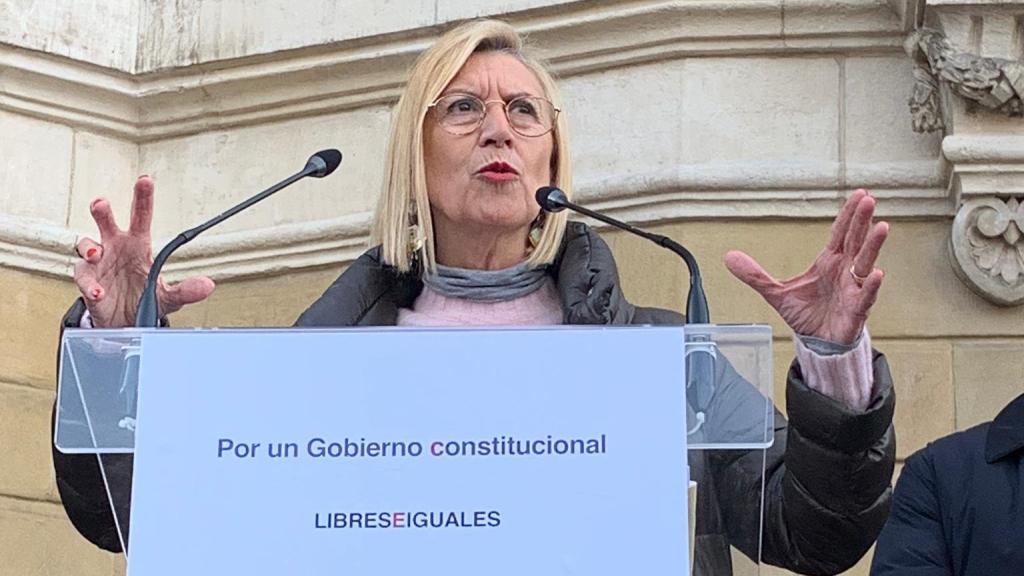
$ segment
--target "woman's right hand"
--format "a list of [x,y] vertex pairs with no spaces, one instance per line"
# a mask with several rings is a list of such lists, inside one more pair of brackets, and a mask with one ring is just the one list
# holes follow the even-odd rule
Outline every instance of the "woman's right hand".
[[[81,292],[95,327],[126,327],[134,325],[137,306],[153,261],[150,232],[153,210],[154,182],[149,176],[142,176],[135,182],[129,229],[125,232],[117,226],[109,202],[99,197],[91,203],[90,210],[100,232],[100,244],[88,238],[81,239],[76,247],[81,259],[75,263],[74,279]],[[161,315],[174,312],[185,305],[201,301],[210,295],[215,287],[213,281],[206,277],[192,277],[174,285],[167,285],[161,278],[158,283],[157,296]]]

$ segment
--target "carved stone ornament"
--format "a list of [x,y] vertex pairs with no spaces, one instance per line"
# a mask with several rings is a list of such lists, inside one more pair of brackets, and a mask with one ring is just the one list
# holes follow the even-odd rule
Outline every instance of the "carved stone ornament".
[[913,118],[913,129],[917,132],[931,132],[943,129],[944,124],[940,110],[937,92],[940,83],[946,85],[952,92],[985,108],[1011,116],[1024,116],[1024,66],[1021,62],[1002,58],[984,57],[957,50],[941,32],[923,27],[909,36],[904,47],[915,63],[915,85],[909,104]]
[[984,197],[965,202],[954,219],[951,241],[952,254],[959,266],[954,267],[961,279],[979,295],[996,304],[1010,306],[1024,303],[1024,205],[1015,198],[1003,199],[992,197]]

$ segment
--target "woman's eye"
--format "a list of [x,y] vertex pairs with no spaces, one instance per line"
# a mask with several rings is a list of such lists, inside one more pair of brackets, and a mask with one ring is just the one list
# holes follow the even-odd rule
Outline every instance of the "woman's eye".
[[462,114],[477,113],[480,109],[479,103],[473,99],[469,98],[460,98],[451,102],[446,109],[449,114]]
[[533,103],[527,100],[518,100],[511,103],[510,108],[513,114],[521,115],[525,115],[533,117],[537,117],[538,113],[537,108]]

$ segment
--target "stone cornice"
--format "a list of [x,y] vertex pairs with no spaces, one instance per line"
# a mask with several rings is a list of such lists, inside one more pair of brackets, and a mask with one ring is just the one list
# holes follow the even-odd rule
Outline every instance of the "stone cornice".
[[951,161],[958,163],[974,164],[979,163],[1007,164],[1009,163],[1024,164],[1024,136],[1020,135],[978,134],[970,134],[964,135],[958,134],[946,137],[942,142],[944,156]]
[[[406,71],[415,56],[441,32],[437,27],[135,75],[0,44],[0,108],[141,143],[205,131],[319,114],[395,101],[402,88]],[[885,4],[866,0],[726,0],[614,3],[605,7],[597,3],[581,3],[508,15],[508,19],[524,32],[557,73],[564,77],[653,61],[704,55],[797,55],[806,53],[899,51],[903,37],[901,24]],[[829,11],[840,11],[842,18],[829,17]]]
[[973,197],[996,196],[1024,196],[1024,136],[1010,135],[949,135],[943,141],[943,154],[953,164],[952,177],[950,186],[956,197],[957,202],[967,200]]
[[33,220],[0,215],[0,265],[56,276],[65,277],[71,275],[72,251],[76,242],[76,235],[69,230]]
[[68,59],[12,47],[0,44],[0,109],[7,110],[87,130],[132,140],[138,138],[140,99],[137,80],[128,74],[97,67]]
[[[639,225],[670,221],[703,219],[832,218],[845,196],[847,185],[841,185],[841,165],[834,163],[811,164],[774,162],[762,164],[746,163],[680,166],[655,173],[609,175],[597,181],[577,183],[576,198],[590,207]],[[258,276],[326,266],[339,266],[351,262],[368,247],[372,214],[365,212],[335,218],[203,237],[178,251],[165,269],[171,280],[202,273],[218,280]],[[870,188],[879,200],[879,216],[890,219],[952,216],[956,210],[931,162],[904,162],[845,165],[845,179]],[[65,277],[70,275],[75,234],[65,229],[3,217],[0,221],[0,264]]]

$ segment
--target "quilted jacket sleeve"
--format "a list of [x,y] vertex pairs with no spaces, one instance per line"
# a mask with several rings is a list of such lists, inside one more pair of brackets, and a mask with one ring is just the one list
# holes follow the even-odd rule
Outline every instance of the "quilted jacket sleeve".
[[[751,558],[757,554],[757,541],[752,539],[761,497],[761,464],[765,465],[762,561],[804,574],[836,574],[849,568],[860,559],[876,539],[887,518],[891,502],[891,480],[895,462],[895,443],[892,424],[895,403],[890,372],[884,355],[873,352],[875,392],[867,410],[859,413],[805,385],[798,363],[794,362],[788,374],[786,395],[789,421],[776,411],[774,445],[766,451],[726,451],[715,453],[711,460],[730,541]],[[724,402],[742,406],[742,395],[756,392],[729,368],[730,373],[720,375]]]
[[[52,455],[57,485],[65,511],[72,523],[81,534],[100,548],[113,552],[122,552],[122,547],[107,491],[109,487],[113,500],[119,503],[118,516],[124,535],[128,533],[128,515],[133,459],[130,454],[112,454],[102,456],[103,468],[102,473],[98,456],[90,454],[64,454],[53,445]],[[67,312],[62,322],[62,328],[77,327],[86,307],[80,298]],[[55,404],[53,418],[55,424],[58,409]],[[105,472],[107,484],[103,483]]]

